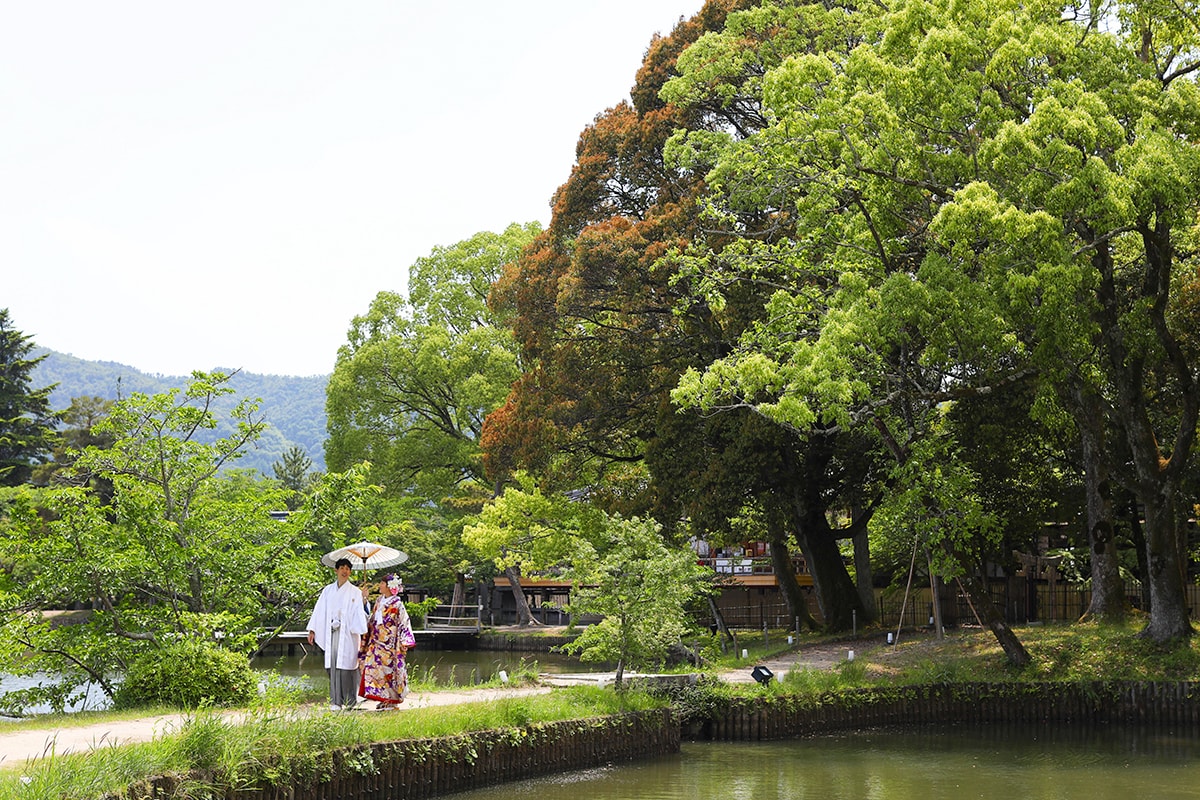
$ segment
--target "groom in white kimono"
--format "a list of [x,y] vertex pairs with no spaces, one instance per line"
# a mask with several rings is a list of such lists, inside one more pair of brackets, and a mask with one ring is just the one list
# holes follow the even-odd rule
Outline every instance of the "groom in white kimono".
[[357,701],[358,677],[358,656],[362,634],[367,633],[367,621],[361,591],[350,582],[351,562],[343,557],[335,563],[336,581],[323,588],[307,625],[308,642],[317,644],[324,652],[324,665],[330,676],[331,709],[352,708]]

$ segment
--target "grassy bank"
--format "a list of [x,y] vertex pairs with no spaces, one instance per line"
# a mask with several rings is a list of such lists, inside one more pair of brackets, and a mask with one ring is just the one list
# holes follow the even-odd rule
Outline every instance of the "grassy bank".
[[29,800],[88,800],[121,790],[151,775],[193,775],[197,797],[204,785],[241,786],[264,780],[327,775],[332,767],[331,751],[366,742],[433,738],[480,730],[513,729],[540,723],[587,718],[663,706],[665,701],[634,693],[623,694],[585,687],[557,691],[548,694],[416,709],[384,714],[324,711],[320,706],[290,707],[264,706],[250,709],[236,719],[210,710],[194,713],[185,720],[178,732],[144,743],[99,749],[89,754],[48,755],[36,761],[13,765],[0,774],[0,797]]
[[[0,797],[28,800],[91,800],[153,774],[206,774],[213,783],[240,785],[275,776],[320,775],[330,770],[332,750],[361,743],[409,738],[433,738],[471,731],[520,728],[526,725],[590,717],[654,707],[666,701],[635,693],[616,694],[610,690],[572,687],[547,694],[487,702],[423,708],[384,714],[322,712],[324,703],[306,703],[309,698],[276,693],[245,713],[243,723],[213,712],[192,713],[178,733],[144,744],[102,749],[90,755],[53,756],[27,764],[11,765],[0,773]],[[1160,647],[1136,637],[1138,623],[1116,627],[1091,624],[1024,627],[1017,631],[1032,657],[1032,664],[1018,671],[1008,665],[992,634],[976,629],[959,629],[940,640],[927,633],[904,633],[895,647],[886,644],[886,631],[870,631],[855,639],[807,636],[787,646],[785,635],[743,636],[737,653],[730,653],[712,668],[714,673],[777,657],[787,661],[792,652],[823,648],[832,666],[824,669],[793,669],[785,680],[768,685],[705,683],[707,690],[677,699],[681,718],[702,713],[729,698],[766,692],[815,697],[847,688],[933,684],[1110,681],[1200,681],[1200,638],[1177,647]],[[131,718],[136,713],[74,715],[60,722],[74,724]],[[59,721],[43,719],[20,724],[41,728],[57,726]],[[857,653],[853,662],[844,656],[852,648]],[[741,659],[741,646],[750,652]]]
[[[993,634],[975,627],[949,630],[941,640],[928,631],[904,632],[894,646],[886,644],[887,631],[869,631],[855,638],[808,635],[789,646],[784,635],[772,635],[765,645],[760,634],[740,641],[750,651],[745,659],[732,653],[719,660],[718,669],[748,669],[751,665],[777,659],[788,662],[791,652],[817,648],[835,652],[828,668],[793,668],[781,682],[772,682],[768,690],[804,694],[819,694],[839,689],[951,683],[1010,683],[1112,681],[1177,681],[1200,680],[1200,636],[1176,646],[1161,646],[1136,636],[1142,625],[1136,620],[1117,626],[1090,623],[1025,626],[1016,630],[1031,657],[1031,664],[1018,670],[1009,665]],[[754,683],[723,686],[718,692],[731,695],[764,691]],[[847,658],[850,650],[856,651],[854,661]]]
[[835,671],[851,684],[976,682],[1101,681],[1189,680],[1200,679],[1200,636],[1177,646],[1162,646],[1136,636],[1142,626],[1137,622],[1116,626],[1088,623],[1028,626],[1016,630],[1031,657],[1031,664],[1018,670],[1009,665],[993,634],[973,627],[951,631],[941,641],[930,633],[904,634],[894,647],[885,644],[885,633],[872,637],[853,662],[843,661]]

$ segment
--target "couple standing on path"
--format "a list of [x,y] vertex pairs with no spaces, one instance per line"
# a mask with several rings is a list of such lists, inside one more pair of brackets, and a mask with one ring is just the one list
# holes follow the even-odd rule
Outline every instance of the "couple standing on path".
[[343,557],[335,563],[336,580],[323,589],[307,625],[308,642],[317,644],[324,652],[324,665],[330,676],[331,709],[353,708],[360,697],[378,702],[378,709],[396,708],[407,693],[407,671],[405,662],[407,650],[416,644],[407,612],[399,596],[403,586],[399,577],[389,573],[380,580],[380,594],[373,611],[369,611],[366,586],[361,590],[350,582],[351,562]]

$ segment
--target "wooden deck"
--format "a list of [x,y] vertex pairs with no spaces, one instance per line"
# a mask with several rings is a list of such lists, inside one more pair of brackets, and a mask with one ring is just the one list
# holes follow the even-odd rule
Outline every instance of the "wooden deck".
[[[777,587],[778,583],[770,559],[766,557],[719,557],[697,559],[699,563],[712,569],[723,584],[748,587]],[[566,592],[572,586],[569,582],[561,579],[538,577],[528,577],[521,575],[520,580],[521,589]],[[802,559],[794,559],[796,582],[801,586],[813,586],[813,580]],[[507,589],[511,586],[507,576],[500,574],[493,579],[496,586]]]

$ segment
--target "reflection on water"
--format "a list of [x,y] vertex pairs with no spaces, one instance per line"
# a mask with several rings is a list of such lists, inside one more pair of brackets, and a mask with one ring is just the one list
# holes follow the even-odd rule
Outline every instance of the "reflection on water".
[[[77,690],[76,694],[80,695],[79,699],[65,707],[66,712],[76,712],[88,710],[101,710],[109,707],[110,701],[97,683],[89,683]],[[54,683],[54,676],[40,672],[25,676],[17,676],[0,673],[0,695],[8,692],[39,687],[44,684]],[[25,712],[31,714],[49,713],[52,709],[48,705],[29,706]]]
[[988,726],[979,728],[934,728],[904,731],[881,731],[761,743],[684,743],[681,754],[644,763],[582,771],[454,795],[455,800],[510,800],[515,796],[558,796],[568,790],[574,800],[933,800],[1039,798],[1058,800],[1126,800],[1133,797],[1163,799],[1200,797],[1200,740],[1134,729],[1110,728]]

